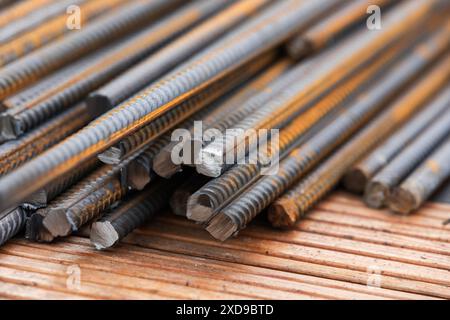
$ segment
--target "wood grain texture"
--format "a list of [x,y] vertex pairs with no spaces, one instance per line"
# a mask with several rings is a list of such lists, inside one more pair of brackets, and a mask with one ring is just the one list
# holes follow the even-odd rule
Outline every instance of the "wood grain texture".
[[[429,203],[419,212],[409,217],[398,217],[387,212],[368,209],[358,198],[336,191],[317,206],[293,230],[283,231],[273,229],[262,219],[257,220],[237,237],[223,243],[214,240],[198,226],[182,218],[170,214],[162,215],[153,222],[129,235],[122,243],[111,250],[99,252],[92,248],[88,239],[80,236],[73,236],[50,245],[31,243],[19,238],[0,248],[0,298],[15,299],[269,299],[450,299],[450,226],[442,223],[450,217],[450,205]],[[80,285],[75,288],[67,284],[74,266],[80,273]],[[379,281],[380,287],[368,285],[375,275]]]

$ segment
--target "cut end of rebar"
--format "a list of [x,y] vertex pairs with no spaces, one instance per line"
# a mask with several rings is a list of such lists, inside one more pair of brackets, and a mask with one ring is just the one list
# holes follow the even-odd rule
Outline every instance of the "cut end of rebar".
[[128,166],[127,182],[129,186],[133,189],[138,190],[143,190],[151,181],[151,175],[148,171],[148,169],[143,166],[139,163],[135,161]]
[[223,162],[223,157],[224,153],[221,144],[220,147],[214,146],[214,144],[210,144],[210,145],[201,151],[200,155],[201,163],[196,165],[196,169],[198,173],[210,177],[214,177],[214,178],[218,177],[222,174],[224,165]]
[[50,209],[46,216],[43,220],[43,224],[46,229],[55,237],[61,237],[66,236],[71,234],[72,228],[70,223],[67,218],[65,209],[61,209],[55,208],[57,209]]
[[109,248],[113,246],[120,240],[117,232],[109,221],[100,221],[92,224],[90,235],[90,240],[91,242],[97,250],[103,250]]
[[343,181],[343,185],[346,190],[354,194],[359,194],[357,195],[363,194],[366,187],[368,181],[368,177],[365,173],[365,172],[358,168],[353,168],[344,176]]
[[232,236],[238,231],[238,227],[229,216],[220,213],[214,217],[210,222],[206,228],[206,229],[216,240],[224,241],[228,239]]
[[186,215],[188,219],[198,222],[205,222],[209,220],[213,215],[214,211],[213,209],[213,205],[208,195],[202,194],[193,194],[189,199],[187,203],[187,211]]
[[102,162],[106,164],[115,165],[119,164],[121,162],[123,155],[121,150],[117,147],[111,147],[106,150],[98,155],[98,159]]
[[48,230],[44,227],[42,222],[44,217],[39,214],[34,214],[27,220],[25,232],[25,238],[31,241],[40,242],[51,242],[55,239]]
[[16,125],[14,117],[8,114],[4,114],[0,115],[0,143],[3,142],[17,139],[20,136],[21,132],[19,132],[17,125]]
[[182,171],[182,166],[178,164],[174,164],[171,158],[171,152],[168,150],[163,150],[157,154],[153,160],[153,169],[158,176],[168,179],[175,175],[177,173]]
[[307,56],[311,53],[313,52],[313,47],[310,42],[305,39],[301,37],[299,37],[289,41],[286,45],[286,50],[289,56],[293,59],[297,61]]
[[295,204],[292,200],[286,199],[279,199],[269,207],[268,212],[268,219],[272,226],[278,228],[292,228],[297,223],[299,215],[298,214],[298,210]]
[[35,210],[46,207],[48,203],[48,199],[47,192],[45,189],[41,189],[33,194],[25,200],[24,199],[23,207],[29,210]]
[[399,187],[393,190],[389,197],[387,202],[389,209],[396,213],[407,215],[416,210],[418,206],[414,195],[409,191],[403,188]]
[[374,181],[368,183],[365,190],[364,195],[364,201],[370,208],[378,209],[382,208],[386,205],[386,201],[389,196],[389,187],[379,182]]
[[99,116],[112,108],[113,106],[109,98],[101,94],[97,93],[92,93],[94,94],[89,95],[87,99],[86,100],[87,107],[89,112],[92,116],[94,118]]

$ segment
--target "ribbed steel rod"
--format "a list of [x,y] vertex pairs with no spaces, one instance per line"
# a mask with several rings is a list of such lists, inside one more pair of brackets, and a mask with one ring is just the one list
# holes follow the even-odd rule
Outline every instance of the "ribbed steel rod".
[[367,205],[373,208],[380,208],[386,205],[386,202],[393,188],[397,186],[416,166],[420,164],[433,149],[446,137],[450,134],[450,107],[445,112],[438,117],[440,118],[433,122],[408,145],[400,152],[381,170],[371,179],[369,180],[364,193],[364,200]]
[[34,157],[40,154],[49,148],[61,141],[81,128],[89,122],[93,117],[89,112],[85,103],[80,103],[40,126],[23,135],[20,139],[7,142],[0,145],[0,176],[5,174],[13,170]]
[[246,64],[217,81],[214,82],[203,90],[192,97],[183,102],[132,134],[126,137],[117,144],[99,155],[99,158],[104,162],[110,164],[114,164],[119,162],[133,152],[142,148],[150,143],[173,127],[203,108],[242,83],[266,67],[278,57],[277,51],[270,51]]
[[45,210],[39,210],[34,213],[27,219],[25,229],[25,238],[31,241],[38,242],[51,242],[55,239],[48,230],[43,226],[42,222],[44,217],[46,213]]
[[[231,5],[231,7],[224,10],[170,43],[123,74],[91,94],[88,103],[91,107],[98,108],[107,109],[117,105],[133,95],[159,77],[192,55],[218,38],[226,32],[240,23],[244,20],[249,18],[269,2],[269,0],[243,0]],[[213,4],[218,1],[208,1]]]
[[395,2],[394,0],[376,0],[372,1],[364,0],[351,0],[335,12],[323,19],[312,27],[291,39],[286,45],[287,51],[292,58],[297,60],[318,51],[331,44],[353,27],[367,18],[367,9],[369,5],[376,5],[383,8]]
[[[342,114],[333,122],[303,145],[291,152],[286,158],[281,161],[278,172],[274,175],[266,175],[253,184],[251,188],[241,193],[238,198],[220,212],[210,223],[207,229],[214,237],[224,240],[244,227],[258,214],[267,207],[287,189],[334,149],[348,138],[375,114],[412,79],[416,77],[441,53],[448,47],[448,38],[445,33],[440,33],[441,38],[432,38],[427,41],[430,45],[435,41],[434,52],[429,52],[429,56],[424,56],[420,46],[389,72],[360,94],[349,106],[348,111]],[[447,46],[442,46],[441,41],[447,41]]]
[[2,109],[10,109],[23,110],[39,101],[40,101],[51,95],[54,89],[64,81],[77,72],[86,68],[91,64],[93,64],[105,51],[101,49],[100,51],[90,55],[56,71],[13,95],[10,96],[1,102]]
[[[254,108],[256,104],[247,104],[248,100],[253,100],[253,97],[263,95],[271,90],[271,84],[283,74],[291,64],[288,60],[283,59],[253,80],[239,88],[233,93],[225,97],[221,98],[216,109],[208,115],[204,115],[193,120],[200,120],[203,130],[200,134],[203,140],[203,135],[205,131],[211,128],[219,130],[215,125],[226,121],[228,122],[242,118]],[[190,149],[192,157],[189,162],[189,166],[195,163],[197,154],[193,154],[203,145],[203,141],[197,141],[194,130],[193,122],[183,127],[190,131],[191,138],[181,143],[177,141],[169,141],[152,160],[152,168],[160,177],[169,178],[181,170],[181,165],[185,162],[173,163],[172,156],[176,149],[183,150],[190,144]]]
[[[322,1],[306,2],[291,0],[267,8],[263,13],[237,29],[224,39],[199,54],[153,85],[140,96],[115,108],[63,142],[4,177],[0,181],[0,210],[13,206],[42,187],[74,168],[79,164],[118,142],[125,136],[131,134],[188,98],[202,90],[205,86],[229,73],[234,69],[264,52],[279,45],[300,28],[309,25],[314,12],[322,12],[332,6],[332,1]],[[448,4],[444,1],[417,0],[399,4],[394,12],[385,16],[385,28],[374,38],[388,45],[399,39],[404,33],[423,21],[435,11],[439,5]],[[366,49],[372,51],[381,45],[377,41],[369,43]]]
[[[43,220],[44,227],[55,237],[62,236],[66,236],[75,231],[87,222],[94,218],[99,216],[102,212],[115,202],[120,199],[125,195],[126,189],[122,186],[119,177],[107,177],[104,172],[110,169],[108,168],[98,170],[83,180],[68,191],[55,199],[52,205],[45,209],[46,214]],[[92,188],[92,182],[98,179],[106,179],[100,188]]]
[[35,81],[39,78],[79,58],[79,57],[129,33],[147,24],[153,19],[159,16],[181,2],[181,0],[158,0],[150,1],[138,0],[130,3],[125,7],[120,10],[112,12],[90,24],[78,32],[72,33],[65,38],[42,48],[6,66],[0,70],[0,101]]
[[98,221],[92,224],[90,239],[95,248],[99,250],[111,247],[118,242],[135,229],[139,227],[158,213],[167,206],[172,190],[175,185],[175,181],[160,180],[151,185],[144,190],[133,195],[125,202],[112,212],[106,215]]
[[0,246],[7,242],[7,241],[13,237],[22,230],[25,225],[26,219],[26,212],[21,208],[19,207],[5,214],[0,214]]
[[71,5],[76,5],[78,6],[87,0],[59,0],[38,9],[34,10],[22,19],[16,20],[5,25],[0,29],[0,44],[4,44],[14,39],[21,34],[37,26],[59,14],[66,13],[66,9]]
[[[168,132],[155,140],[150,144],[141,149],[140,148],[141,154],[132,161],[127,168],[127,185],[132,189],[141,190],[154,179],[155,175],[153,171],[153,160],[160,151],[168,144],[169,144],[172,138],[172,134]],[[226,95],[219,100],[205,107],[177,126],[177,130],[183,128],[187,130],[193,125],[195,121],[199,121],[206,117],[219,114],[221,113],[222,106],[221,102],[226,99],[232,93]]]
[[[71,32],[67,27],[67,21],[68,17],[66,11],[65,13],[45,22],[29,31],[22,34],[16,38],[0,46],[0,66],[3,66],[14,61],[27,54]],[[81,27],[102,15],[125,4],[128,0],[91,0],[81,4],[80,9],[82,13],[80,17],[80,21]],[[28,5],[35,2],[36,1],[29,1]]]
[[381,115],[372,123],[324,163],[314,172],[307,177],[274,203],[269,210],[269,219],[274,227],[291,227],[316,203],[336,185],[350,167],[378,143],[384,139],[406,121],[432,98],[450,79],[450,56],[447,56],[397,100]]
[[[330,60],[320,65],[310,77],[302,80],[278,95],[279,99],[291,100],[297,106],[297,110],[291,109],[292,112],[298,112],[318,99],[322,95],[350,76],[375,58],[377,54],[391,45],[398,37],[401,30],[412,16],[418,17],[424,8],[420,8],[420,2],[412,1],[398,6],[384,17],[385,26],[380,33],[372,33],[368,35],[365,27],[355,36],[356,40],[351,41],[347,40],[348,45],[343,45]],[[199,173],[216,178],[227,168],[226,159],[245,143],[246,136],[241,134],[242,130],[265,128],[278,128],[275,126],[271,126],[264,122],[272,111],[273,124],[282,125],[282,118],[291,107],[288,103],[284,109],[271,105],[255,113],[251,122],[247,121],[237,124],[234,130],[235,134],[229,134],[202,149],[200,156],[201,163],[196,166]],[[398,26],[399,19],[404,23]],[[408,17],[403,15],[408,12]],[[414,3],[412,7],[408,6]]]
[[[34,107],[47,106],[52,106],[55,102],[57,105],[66,102],[57,95],[66,89],[66,83],[70,86],[70,81],[76,77],[80,73],[86,70],[100,61],[103,56],[113,51],[115,47],[111,46],[97,51],[79,60],[74,63],[59,70],[51,74],[40,81],[34,83],[28,87],[5,99],[3,105],[8,108],[0,114],[0,141],[8,141],[16,139],[24,133],[22,122],[19,121],[22,115],[29,114],[34,111]],[[39,112],[39,117],[35,123],[39,123],[39,119],[43,119],[48,120],[49,117],[45,117],[43,112]]]
[[[2,116],[2,135],[6,138],[11,137],[15,138],[39,124],[44,120],[59,112],[71,104],[81,99],[94,89],[105,83],[115,76],[143,58],[159,46],[193,25],[204,19],[227,4],[228,0],[217,0],[212,2],[207,0],[199,0],[176,11],[172,14],[153,25],[144,29],[137,34],[107,51],[104,56],[100,56],[97,61],[80,72],[76,73],[52,88],[47,99],[42,99],[36,103],[28,105],[24,108],[10,109]],[[89,109],[99,115],[108,110],[90,105]]]
[[[168,132],[158,138],[148,145],[141,149],[142,153],[134,160],[130,164],[127,169],[128,173],[127,178],[127,183],[130,188],[134,189],[141,190],[154,178],[155,174],[153,170],[154,166],[154,160],[156,157],[166,146],[171,145],[172,137],[171,132]],[[229,106],[234,107],[234,104],[223,103],[231,101],[235,99],[227,100],[231,95],[233,98],[233,93],[237,91],[237,95],[242,92],[236,88],[235,90],[222,97],[218,100],[202,109],[177,126],[177,129],[191,129],[195,121],[203,121],[203,119],[214,119],[226,113]],[[246,89],[249,86],[245,86]]]
[[346,189],[354,193],[363,193],[369,180],[392,160],[409,143],[413,140],[428,126],[447,109],[450,108],[450,86],[447,86],[434,100],[428,107],[415,116],[413,120],[409,121],[385,142],[373,151],[364,159],[353,167],[344,177],[343,182]]
[[[53,219],[56,223],[55,235],[59,232],[69,234],[75,230],[71,230],[72,226],[78,226],[70,223],[74,221],[83,222],[94,216],[101,214],[104,208],[112,202],[117,201],[126,194],[125,186],[120,179],[121,173],[140,153],[137,152],[119,164],[112,166],[105,166],[101,167],[75,185],[50,203],[48,208],[40,209],[29,218],[27,222],[26,233],[26,238],[33,241],[45,242],[49,242],[53,241],[55,237],[43,224],[44,219],[53,212],[47,223],[51,224]],[[59,195],[62,185],[65,185],[75,171],[73,171],[60,178],[54,183],[44,188],[51,194]],[[117,182],[120,180],[120,189],[111,189],[113,186],[118,187]],[[79,170],[89,166],[89,163],[85,163],[82,168],[76,168]],[[70,213],[71,221],[66,216],[66,212]],[[64,207],[65,204],[67,210],[57,210]],[[96,158],[89,160],[95,164]],[[59,226],[60,221],[63,225]]]
[[[269,147],[267,152],[273,154],[268,154],[264,157],[270,159],[277,154],[281,160],[289,151],[297,145],[305,141],[305,134],[316,126],[320,128],[323,124],[329,122],[329,119],[341,116],[340,112],[345,105],[351,102],[354,97],[362,90],[364,86],[371,82],[391,64],[397,59],[402,56],[405,50],[404,45],[400,45],[393,48],[369,67],[358,74],[347,82],[338,87],[327,96],[308,111],[298,117],[293,119],[291,123],[280,131],[277,153]],[[188,202],[188,210],[187,217],[198,222],[205,222],[209,220],[217,210],[232,200],[235,196],[258,178],[262,170],[269,169],[264,163],[253,164],[237,165],[226,172],[220,177],[211,181],[192,195]]]
[[[23,1],[16,3],[5,9],[0,12],[0,28],[12,22],[22,18],[35,11],[41,8],[51,4],[57,0],[35,0],[27,2]],[[13,1],[3,0],[3,2],[9,3]]]
[[394,189],[388,199],[388,205],[390,209],[398,213],[405,214],[409,214],[418,209],[450,176],[450,138],[447,138],[431,155],[402,182],[402,184]]
[[29,210],[35,210],[47,207],[50,203],[54,199],[69,188],[95,169],[99,167],[99,161],[95,158],[90,160],[83,164],[74,171],[67,174],[60,178],[55,182],[47,186],[40,190],[24,201],[23,205],[21,206]]

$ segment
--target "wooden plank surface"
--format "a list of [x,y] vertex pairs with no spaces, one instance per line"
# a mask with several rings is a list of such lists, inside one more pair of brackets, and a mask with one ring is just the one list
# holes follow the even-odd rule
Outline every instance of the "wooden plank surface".
[[0,298],[96,299],[450,299],[450,225],[443,223],[450,218],[450,205],[441,203],[429,203],[417,213],[409,217],[399,217],[388,212],[368,209],[356,198],[337,191],[316,207],[294,230],[284,231],[270,228],[262,218],[256,221],[237,237],[224,243],[217,242],[198,226],[181,218],[166,214],[128,236],[122,244],[106,252],[94,251],[86,237],[74,236],[49,245],[28,242],[18,237],[0,249]]

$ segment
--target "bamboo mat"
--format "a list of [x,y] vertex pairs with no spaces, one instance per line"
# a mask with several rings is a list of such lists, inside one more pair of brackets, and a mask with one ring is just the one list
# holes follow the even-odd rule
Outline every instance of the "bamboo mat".
[[450,216],[450,204],[429,203],[419,212],[409,217],[395,216],[387,212],[367,209],[357,198],[337,192],[319,205],[292,231],[273,230],[261,219],[242,232],[238,238],[222,243],[216,241],[194,224],[169,214],[161,216],[152,223],[129,236],[124,243],[107,252],[98,252],[92,249],[86,237],[74,236],[49,245],[30,243],[21,239],[15,239],[0,249],[0,298],[63,299],[67,298],[82,299],[88,298],[109,299],[351,299],[423,299],[450,298],[450,224],[443,224]]

